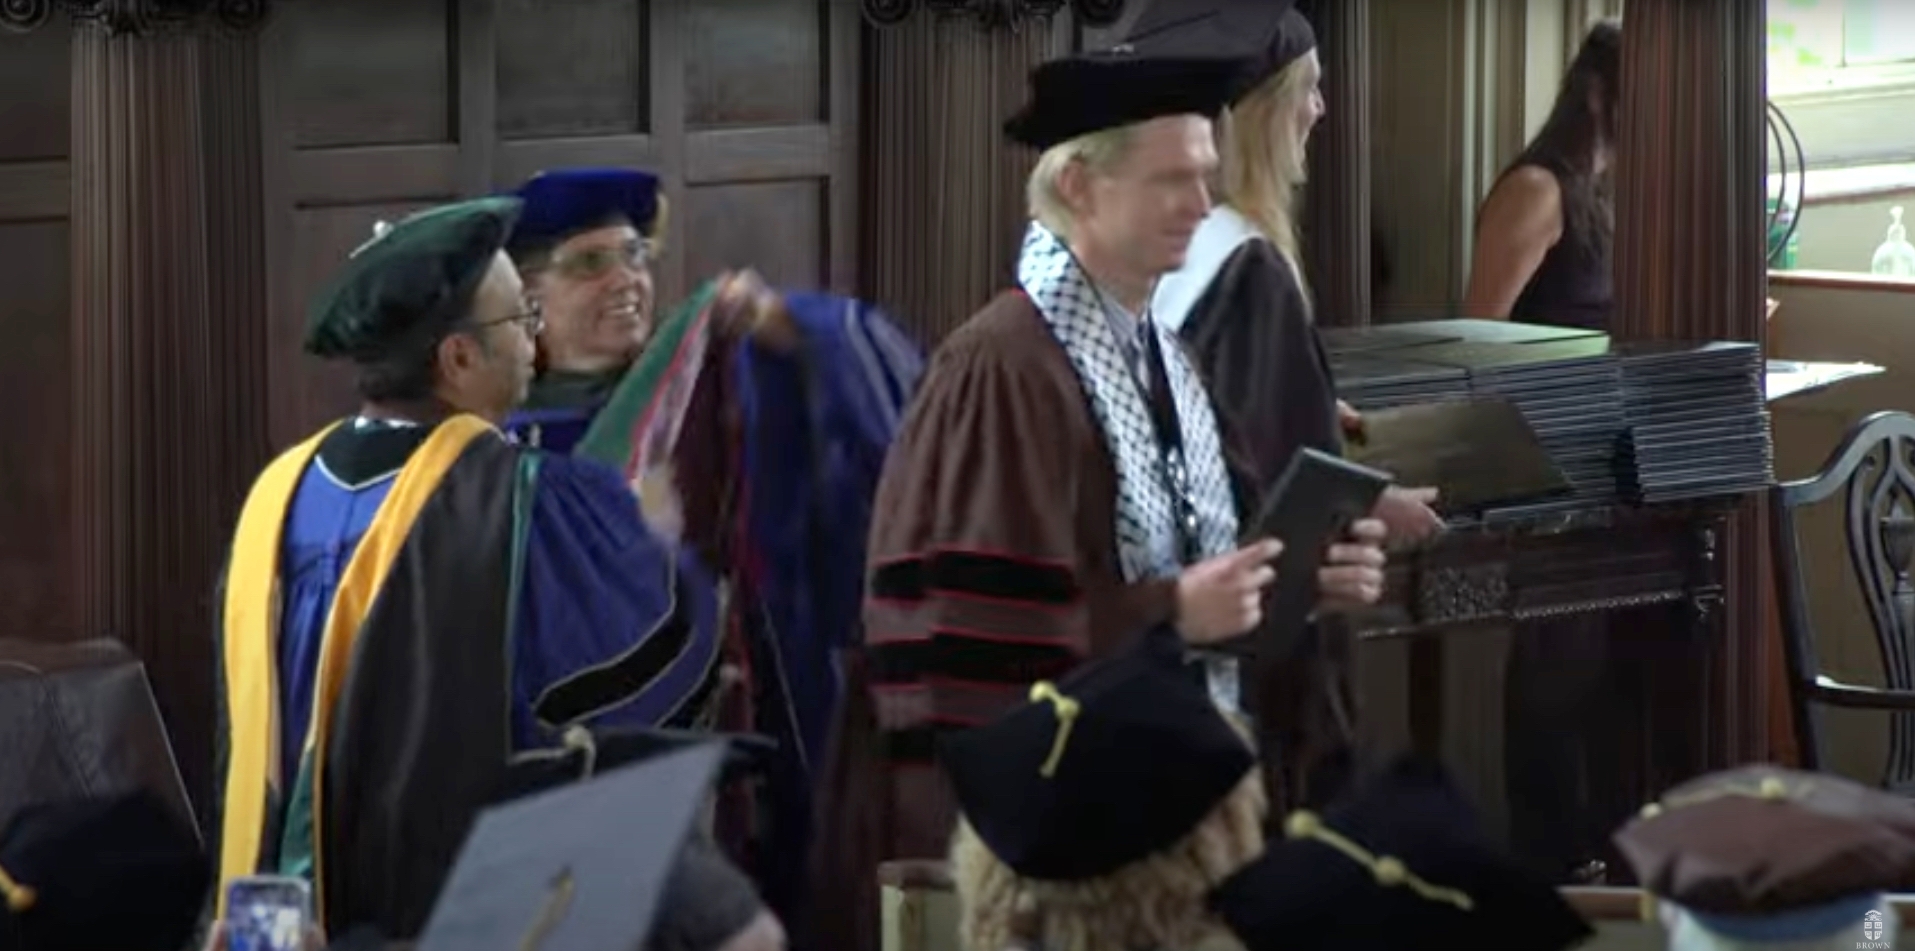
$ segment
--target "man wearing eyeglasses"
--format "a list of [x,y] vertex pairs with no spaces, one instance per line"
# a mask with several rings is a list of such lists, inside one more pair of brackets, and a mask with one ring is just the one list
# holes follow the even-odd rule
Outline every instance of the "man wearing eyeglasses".
[[685,726],[709,690],[718,655],[717,603],[711,579],[639,518],[621,473],[603,465],[516,447],[496,428],[527,393],[540,321],[504,248],[521,203],[503,196],[430,209],[374,233],[313,303],[306,351],[354,367],[362,399],[360,410],[279,456],[254,483],[240,516],[218,598],[220,743],[224,789],[217,823],[222,886],[252,874],[283,874],[311,880],[322,924],[334,934],[368,924],[397,940],[418,934],[475,813],[490,800],[509,760],[576,742],[578,728]]

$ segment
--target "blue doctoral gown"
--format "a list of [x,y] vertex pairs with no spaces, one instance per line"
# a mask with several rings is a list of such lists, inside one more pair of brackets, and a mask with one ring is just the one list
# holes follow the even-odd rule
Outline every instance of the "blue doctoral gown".
[[391,936],[416,934],[472,818],[486,804],[512,756],[557,745],[567,727],[687,726],[714,682],[718,651],[717,608],[710,581],[688,555],[650,535],[620,474],[597,463],[512,447],[481,422],[462,416],[433,428],[353,420],[281,457],[254,488],[236,538],[222,605],[222,753],[227,781],[222,830],[222,881],[259,871],[313,876],[329,928],[374,923]]

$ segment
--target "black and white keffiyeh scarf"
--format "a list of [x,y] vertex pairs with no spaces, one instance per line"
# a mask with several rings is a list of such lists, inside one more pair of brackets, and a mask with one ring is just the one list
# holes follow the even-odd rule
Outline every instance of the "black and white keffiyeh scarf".
[[[1175,575],[1183,566],[1183,538],[1179,526],[1179,510],[1145,396],[1126,350],[1104,311],[1102,298],[1063,242],[1042,225],[1031,222],[1018,263],[1018,280],[1071,360],[1116,463],[1118,487],[1116,521],[1121,569],[1128,583]],[[1201,557],[1214,557],[1236,549],[1239,526],[1215,417],[1205,387],[1174,336],[1151,322],[1170,384],[1181,429],[1189,506],[1195,516],[1194,545]]]

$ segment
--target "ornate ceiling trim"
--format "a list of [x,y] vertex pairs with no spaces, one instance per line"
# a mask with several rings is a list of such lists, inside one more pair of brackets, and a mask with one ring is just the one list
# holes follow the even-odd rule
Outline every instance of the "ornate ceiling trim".
[[861,0],[861,8],[867,21],[879,27],[895,26],[905,22],[919,9],[941,17],[971,17],[981,29],[1009,28],[1015,30],[1031,22],[1046,22],[1069,6],[1080,24],[1093,27],[1108,26],[1118,21],[1126,0]]
[[267,16],[270,0],[0,0],[0,29],[21,32],[31,31],[47,23],[56,12],[65,13],[76,25],[100,27],[115,35],[138,34],[208,25],[235,30],[250,30],[260,25]]

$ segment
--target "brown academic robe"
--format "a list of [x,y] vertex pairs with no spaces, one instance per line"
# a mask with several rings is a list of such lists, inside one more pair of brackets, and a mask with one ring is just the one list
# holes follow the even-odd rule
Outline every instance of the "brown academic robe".
[[894,857],[942,857],[953,827],[954,809],[931,759],[938,730],[984,723],[1025,698],[1031,682],[1061,676],[1086,658],[1107,655],[1151,626],[1172,621],[1175,605],[1174,578],[1126,585],[1121,578],[1114,524],[1118,490],[1115,464],[1072,363],[1037,309],[1021,292],[1003,293],[951,337],[939,351],[887,461],[874,506],[866,612],[867,664],[879,733],[892,765]]
[[1175,578],[1126,585],[1121,579],[1115,530],[1116,466],[1072,363],[1033,303],[1020,291],[1002,293],[945,340],[933,357],[886,462],[873,508],[864,648],[848,662],[846,704],[821,799],[820,835],[813,868],[833,893],[820,896],[805,947],[871,950],[879,917],[875,865],[890,858],[945,858],[955,822],[956,805],[932,759],[937,730],[980,724],[1025,698],[1032,681],[1057,677],[1088,658],[1108,655],[1175,614]]

